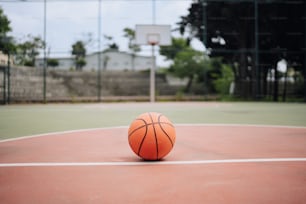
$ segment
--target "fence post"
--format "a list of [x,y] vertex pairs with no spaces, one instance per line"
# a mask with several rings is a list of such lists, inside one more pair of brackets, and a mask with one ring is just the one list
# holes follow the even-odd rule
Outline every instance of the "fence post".
[[10,55],[8,52],[8,59],[7,74],[7,78],[8,76],[7,83],[7,102],[9,105],[10,101],[11,95],[10,86],[11,88],[10,83],[10,74],[11,76],[10,71],[11,68],[10,63]]
[[3,104],[6,104],[6,69],[8,68],[4,67],[3,70]]

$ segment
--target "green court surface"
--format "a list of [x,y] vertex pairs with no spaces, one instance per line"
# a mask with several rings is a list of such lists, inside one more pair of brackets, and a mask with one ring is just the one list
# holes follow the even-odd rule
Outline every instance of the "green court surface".
[[106,103],[84,104],[74,104],[18,105],[0,106],[0,140],[5,139],[38,134],[74,130],[120,126],[128,126],[132,120],[142,113],[151,111],[160,112],[167,116],[174,124],[246,124],[269,125],[292,126],[306,126],[306,104],[298,103],[282,103],[230,102],[165,102],[161,103]]

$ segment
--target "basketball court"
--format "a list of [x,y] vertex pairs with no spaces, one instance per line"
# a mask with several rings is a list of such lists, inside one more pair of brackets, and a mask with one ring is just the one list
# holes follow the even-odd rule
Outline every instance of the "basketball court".
[[153,162],[144,161],[135,155],[129,147],[127,139],[128,126],[122,126],[57,132],[4,140],[0,141],[0,199],[2,203],[304,203],[306,199],[306,128],[293,126],[257,125],[227,124],[175,124],[177,134],[175,146],[168,156],[161,161]]

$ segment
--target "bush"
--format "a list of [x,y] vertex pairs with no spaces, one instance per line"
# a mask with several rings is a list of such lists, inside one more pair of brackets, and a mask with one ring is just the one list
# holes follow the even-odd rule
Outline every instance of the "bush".
[[216,92],[222,95],[229,95],[229,91],[231,83],[234,81],[234,74],[231,67],[229,65],[223,64],[222,67],[221,71],[221,75],[220,78],[217,79],[213,81],[213,82]]

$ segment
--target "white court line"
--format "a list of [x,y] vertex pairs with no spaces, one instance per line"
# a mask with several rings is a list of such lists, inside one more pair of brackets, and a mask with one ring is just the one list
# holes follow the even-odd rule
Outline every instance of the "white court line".
[[214,160],[202,160],[180,161],[154,161],[148,162],[150,161],[128,162],[51,162],[17,163],[0,163],[0,168],[3,167],[59,167],[63,166],[68,167],[78,167],[83,166],[87,167],[92,166],[144,166],[149,165],[153,166],[160,165],[185,165],[208,164],[224,164],[247,163],[266,163],[271,162],[269,163],[282,162],[306,162],[306,158],[255,158],[253,159],[236,159]]
[[[186,124],[180,123],[182,124],[177,123],[179,124],[174,124],[175,127],[245,127],[266,128],[279,128],[300,129],[306,129],[306,127],[302,126],[287,126],[275,125],[245,124],[221,124],[207,123],[203,124],[199,123],[191,124]],[[47,133],[38,134],[34,135],[31,135],[1,140],[0,139],[0,143],[15,141],[27,139],[43,137],[46,136],[59,135],[71,133],[85,132],[88,131],[103,130],[120,129],[129,128],[129,126],[115,126],[111,127],[93,128],[63,131]]]
[[202,124],[203,123],[187,124],[182,123],[180,124],[175,124],[175,126],[190,127],[226,127],[247,127],[264,128],[278,128],[295,129],[306,129],[306,126],[298,126],[280,125],[271,125],[253,124],[234,124],[228,123],[210,123],[212,124],[208,123]]
[[88,131],[103,130],[119,129],[124,128],[128,128],[128,126],[114,126],[116,127],[112,127],[94,128],[83,129],[71,130],[63,131],[47,133],[38,134],[25,136],[14,138],[7,139],[1,140],[0,139],[0,143],[14,141],[22,140],[27,139],[37,138],[42,137],[55,135],[59,135],[73,133],[79,133]]

